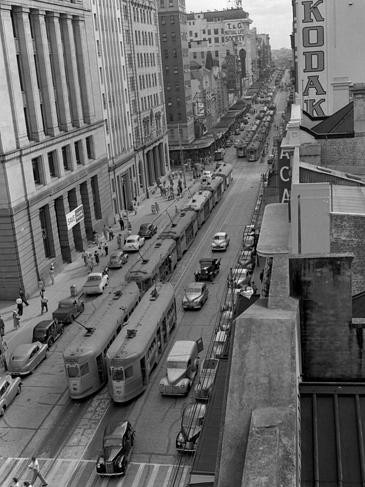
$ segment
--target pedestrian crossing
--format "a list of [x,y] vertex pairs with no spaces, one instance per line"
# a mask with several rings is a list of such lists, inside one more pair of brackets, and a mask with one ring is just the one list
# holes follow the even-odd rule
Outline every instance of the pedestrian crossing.
[[[174,465],[146,463],[137,463],[131,462],[128,467],[125,477],[102,477],[97,474],[95,468],[95,461],[87,460],[50,459],[38,458],[41,471],[48,483],[49,487],[55,486],[60,487],[185,487],[188,481],[190,468],[189,466],[178,467]],[[31,481],[32,473],[28,468],[29,462],[29,458],[0,458],[0,487],[9,487],[14,476],[20,480],[21,486],[25,480]],[[37,479],[35,486],[40,482]],[[176,469],[180,469],[177,475]]]

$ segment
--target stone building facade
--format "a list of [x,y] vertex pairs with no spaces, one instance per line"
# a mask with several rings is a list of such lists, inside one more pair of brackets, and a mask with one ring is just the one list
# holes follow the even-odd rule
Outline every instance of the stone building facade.
[[51,261],[59,265],[73,260],[75,252],[83,249],[85,240],[92,237],[96,221],[107,223],[111,210],[103,121],[99,94],[91,12],[86,1],[47,2],[33,0],[26,8],[23,1],[1,2],[0,15],[1,47],[0,51],[1,75],[0,93],[2,106],[0,125],[0,265],[1,269],[0,292],[2,299],[13,299],[18,293],[20,285],[29,293],[37,286],[39,279],[46,275]]

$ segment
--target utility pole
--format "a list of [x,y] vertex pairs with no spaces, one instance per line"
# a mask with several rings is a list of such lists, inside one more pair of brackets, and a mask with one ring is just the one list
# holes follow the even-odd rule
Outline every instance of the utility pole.
[[186,177],[184,161],[184,155],[182,147],[181,137],[180,128],[180,124],[178,124],[179,145],[180,153],[180,161],[182,165],[183,179],[184,188],[186,188],[187,184],[186,183]]

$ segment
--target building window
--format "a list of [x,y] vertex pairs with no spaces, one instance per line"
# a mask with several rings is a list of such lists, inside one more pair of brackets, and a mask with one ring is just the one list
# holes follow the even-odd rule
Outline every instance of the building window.
[[219,57],[219,51],[215,51],[215,57]]
[[42,164],[41,155],[37,157],[32,159],[32,164],[33,176],[35,185],[41,185],[43,184],[42,171],[41,162]]
[[56,177],[58,176],[57,171],[57,152],[55,151],[53,151],[48,153],[48,161],[50,176],[52,177]]
[[75,150],[76,164],[79,165],[83,164],[82,144],[81,140],[77,140],[79,141],[75,141],[74,146]]
[[219,37],[215,37],[214,40],[214,41],[217,45],[219,42]]
[[172,14],[172,16],[170,16],[170,23],[173,24],[175,23],[175,18]]
[[69,146],[63,146],[62,149],[62,157],[64,169],[66,171],[70,171],[71,169],[70,157],[69,152]]
[[211,35],[211,29],[208,29],[208,35]]
[[214,35],[218,35],[219,33],[219,29],[218,28],[214,28]]
[[87,155],[88,159],[93,159],[95,158],[94,145],[93,136],[89,136],[87,137],[86,138],[86,143]]

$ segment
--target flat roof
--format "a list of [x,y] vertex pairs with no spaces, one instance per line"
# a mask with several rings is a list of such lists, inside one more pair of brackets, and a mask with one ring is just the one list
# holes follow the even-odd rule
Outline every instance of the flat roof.
[[348,186],[338,185],[332,185],[332,212],[335,213],[353,214],[360,215],[365,215],[365,188],[361,187]]
[[290,227],[288,215],[288,203],[275,203],[273,204],[266,205],[263,216],[259,238],[257,245],[257,251],[259,255],[268,257],[269,256],[288,253],[288,247],[289,229]]

